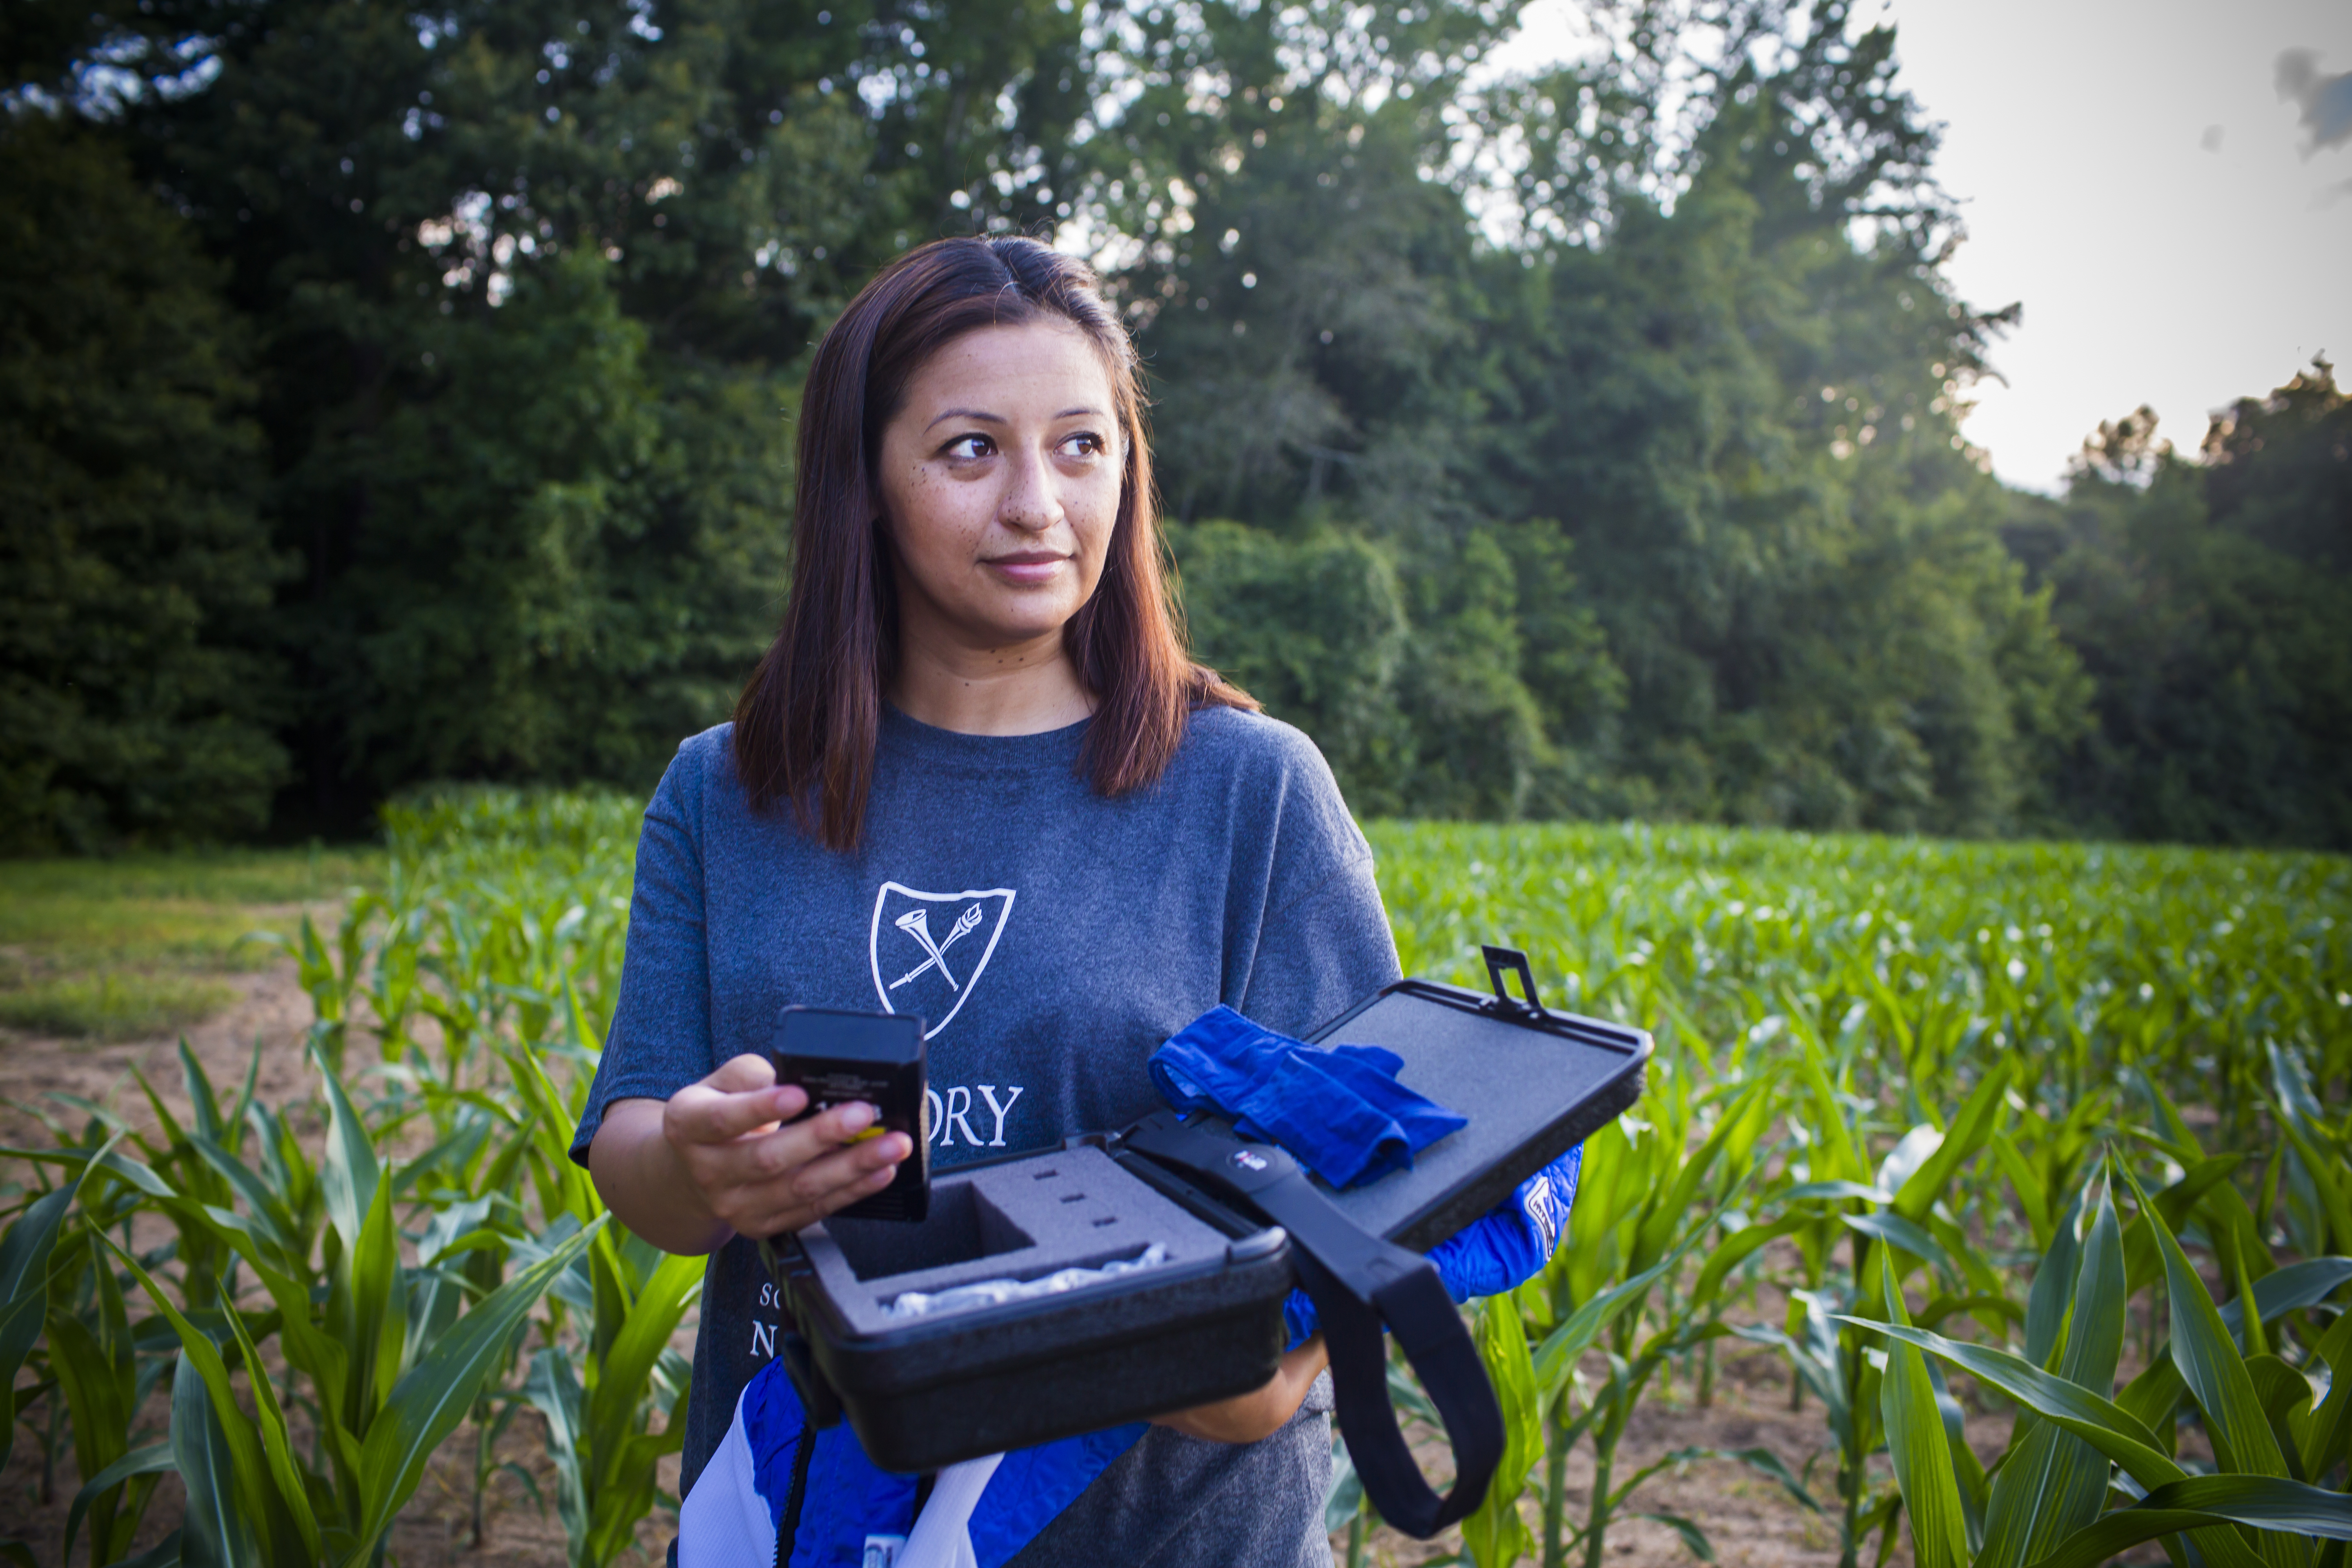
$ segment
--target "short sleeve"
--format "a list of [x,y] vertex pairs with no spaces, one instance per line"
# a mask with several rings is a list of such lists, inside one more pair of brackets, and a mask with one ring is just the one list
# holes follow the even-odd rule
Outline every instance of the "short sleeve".
[[639,1098],[664,1100],[712,1071],[708,948],[703,868],[694,776],[700,770],[695,751],[681,750],[646,810],[635,862],[635,884],[617,1003],[603,1056],[571,1148],[572,1158],[581,1165],[610,1105],[616,1100]]
[[1276,765],[1252,792],[1263,812],[1263,886],[1256,890],[1255,931],[1229,933],[1228,952],[1247,953],[1246,970],[1228,977],[1227,1003],[1264,1026],[1303,1037],[1401,975],[1398,956],[1375,879],[1371,850],[1353,819],[1325,760],[1308,738],[1289,727],[1253,716]]
[[1402,975],[1394,942],[1374,878],[1374,862],[1368,848],[1332,872],[1320,885],[1268,912],[1260,933],[1247,986],[1237,1010],[1269,1027],[1303,1037]]

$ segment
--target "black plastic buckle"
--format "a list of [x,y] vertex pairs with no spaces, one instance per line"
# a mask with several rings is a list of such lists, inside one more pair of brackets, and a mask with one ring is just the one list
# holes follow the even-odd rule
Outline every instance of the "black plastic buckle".
[[[1486,1010],[1511,1015],[1538,1016],[1544,1014],[1527,955],[1519,950],[1484,945],[1481,949],[1495,995],[1492,1001],[1480,1004]],[[1510,996],[1505,983],[1506,971],[1517,972],[1525,999]]]

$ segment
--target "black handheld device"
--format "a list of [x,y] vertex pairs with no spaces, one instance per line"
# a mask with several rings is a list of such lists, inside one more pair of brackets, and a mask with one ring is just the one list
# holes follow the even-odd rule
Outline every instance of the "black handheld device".
[[779,1085],[798,1084],[809,1096],[808,1107],[795,1121],[803,1120],[833,1106],[859,1100],[875,1106],[880,1115],[863,1138],[896,1131],[908,1133],[914,1149],[887,1187],[839,1211],[842,1216],[917,1222],[929,1215],[928,1121],[924,1020],[918,1016],[791,1006],[782,1012],[771,1054]]

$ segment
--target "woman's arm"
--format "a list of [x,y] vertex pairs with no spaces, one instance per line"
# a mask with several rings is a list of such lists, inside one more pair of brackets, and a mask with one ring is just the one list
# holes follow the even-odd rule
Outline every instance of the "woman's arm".
[[1314,1380],[1329,1364],[1324,1341],[1318,1333],[1284,1355],[1275,1376],[1259,1389],[1239,1396],[1155,1418],[1153,1422],[1197,1438],[1227,1443],[1255,1443],[1273,1435],[1296,1415]]
[[797,1086],[775,1086],[772,1066],[765,1058],[744,1054],[665,1100],[629,1098],[611,1103],[590,1147],[587,1163],[603,1200],[631,1231],[671,1253],[693,1256],[711,1253],[737,1235],[760,1238],[803,1227],[887,1185],[912,1146],[903,1132],[856,1141],[874,1123],[876,1108],[858,1102],[835,1107],[802,1122],[788,1121],[807,1105],[806,1094]]

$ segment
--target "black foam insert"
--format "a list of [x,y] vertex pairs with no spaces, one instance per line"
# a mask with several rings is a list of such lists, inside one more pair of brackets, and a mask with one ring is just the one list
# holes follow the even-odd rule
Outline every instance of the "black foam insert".
[[908,1290],[929,1293],[992,1279],[1034,1279],[1073,1267],[1093,1268],[1138,1256],[1156,1242],[1167,1251],[1163,1268],[1223,1261],[1229,1238],[1126,1172],[1097,1148],[1078,1147],[933,1178],[929,1216],[920,1223],[834,1218],[800,1233],[800,1243],[826,1292],[856,1334],[875,1334],[903,1325],[884,1309]]

